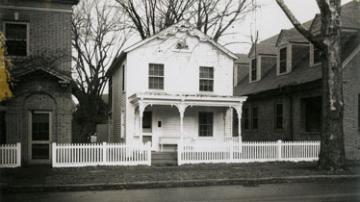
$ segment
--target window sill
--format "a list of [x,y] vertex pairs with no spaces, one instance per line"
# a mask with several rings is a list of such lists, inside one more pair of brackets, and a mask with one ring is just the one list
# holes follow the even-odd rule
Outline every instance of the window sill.
[[214,139],[214,136],[198,136],[197,139],[206,140],[210,140]]

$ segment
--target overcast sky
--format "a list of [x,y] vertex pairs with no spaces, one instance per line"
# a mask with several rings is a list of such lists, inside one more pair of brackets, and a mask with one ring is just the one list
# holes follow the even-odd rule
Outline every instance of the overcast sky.
[[[234,52],[243,53],[248,53],[250,46],[250,33],[255,31],[255,29],[259,30],[259,39],[262,40],[272,36],[279,33],[281,29],[288,29],[292,27],[291,23],[289,21],[283,12],[274,0],[257,0],[257,3],[261,5],[261,8],[258,9],[256,13],[256,19],[255,17],[255,13],[251,13],[247,15],[247,18],[233,26],[229,32],[239,33],[238,34],[226,37],[221,43],[225,44],[232,41],[245,42],[248,43],[238,43],[225,46]],[[300,22],[305,22],[312,19],[319,11],[315,0],[285,0],[285,2],[288,6],[293,12]],[[342,0],[342,4],[352,1],[353,0]],[[255,24],[255,18],[256,20],[256,27]]]

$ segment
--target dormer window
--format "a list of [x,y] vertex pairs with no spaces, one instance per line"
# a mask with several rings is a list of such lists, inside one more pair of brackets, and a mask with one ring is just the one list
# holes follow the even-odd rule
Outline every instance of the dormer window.
[[313,66],[318,64],[321,63],[321,50],[313,45],[311,45],[310,48],[310,66]]
[[278,52],[277,67],[277,75],[287,74],[287,73],[291,72],[292,60],[292,51],[293,45],[289,43],[285,46],[280,47]]
[[287,71],[287,47],[282,48],[280,49],[279,62],[279,72],[280,74],[288,72]]
[[256,57],[252,59],[251,60],[250,69],[249,73],[250,71],[250,78],[249,76],[250,82],[254,82],[260,80],[261,75],[260,74],[261,58],[259,55],[258,57]]

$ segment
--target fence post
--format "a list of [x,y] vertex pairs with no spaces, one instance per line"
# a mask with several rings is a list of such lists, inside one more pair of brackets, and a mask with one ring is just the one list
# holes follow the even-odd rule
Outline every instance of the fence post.
[[52,144],[52,167],[56,167],[56,144],[54,141]]
[[182,144],[182,140],[180,140],[177,145],[177,159],[178,165],[179,167],[182,163],[181,161],[181,157],[182,147],[183,147]]
[[146,143],[146,148],[148,157],[147,162],[150,167],[151,165],[151,143],[149,142]]
[[102,158],[102,164],[105,165],[106,165],[107,160],[106,157],[107,159],[106,152],[106,142],[103,142],[102,145],[102,156],[103,160]]
[[229,148],[230,156],[230,161],[229,159],[230,163],[232,163],[234,158],[233,157],[234,148],[233,150],[234,145],[232,140],[230,143],[230,150]]
[[282,157],[282,141],[280,140],[278,140],[277,143],[278,158],[278,161],[281,161]]
[[21,143],[18,142],[17,145],[17,149],[16,147],[17,153],[17,158],[16,156],[17,159],[16,166],[19,167],[21,166]]

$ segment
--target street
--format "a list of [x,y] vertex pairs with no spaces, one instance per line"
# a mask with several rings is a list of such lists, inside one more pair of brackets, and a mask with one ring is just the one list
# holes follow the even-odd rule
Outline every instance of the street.
[[5,202],[15,202],[22,201],[35,202],[43,201],[60,202],[64,201],[69,202],[75,201],[84,202],[111,202],[115,201],[134,202],[146,201],[147,202],[165,201],[174,202],[178,201],[185,202],[203,202],[207,201],[216,202],[227,201],[225,202],[246,201],[271,201],[314,202],[322,201],[327,202],[332,201],[341,202],[360,201],[360,183],[356,181],[340,183],[303,183],[281,184],[271,184],[248,186],[219,186],[201,187],[179,188],[171,188],[132,190],[91,191],[77,192],[29,193],[23,193],[19,194],[13,193],[3,195],[0,201]]

